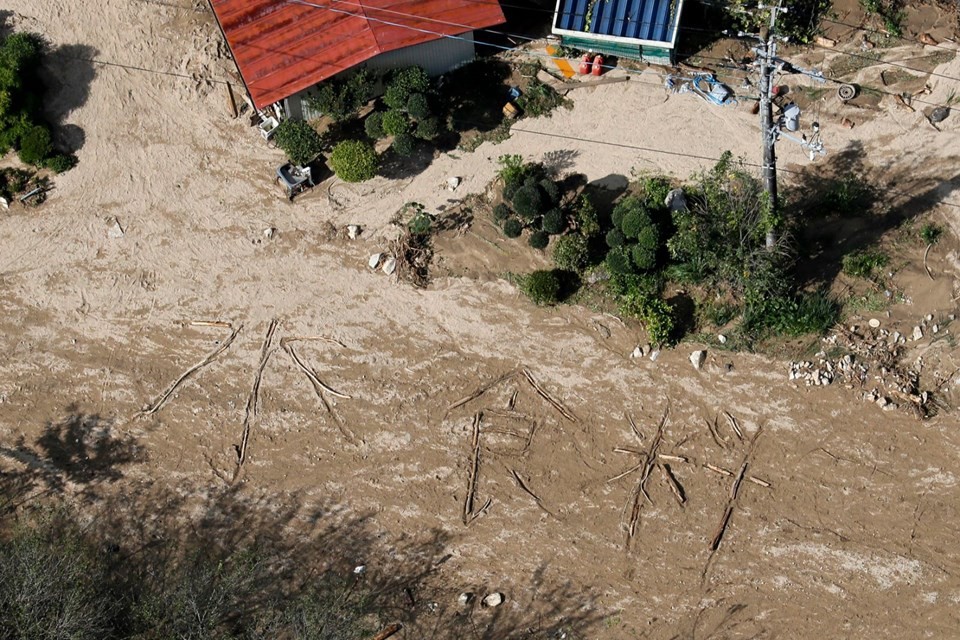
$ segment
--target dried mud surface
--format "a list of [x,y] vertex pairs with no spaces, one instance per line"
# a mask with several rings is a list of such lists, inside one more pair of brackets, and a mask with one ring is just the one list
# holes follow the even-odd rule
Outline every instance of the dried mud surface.
[[[339,557],[375,570],[402,555],[426,575],[442,616],[455,616],[459,591],[502,591],[505,605],[473,615],[475,637],[516,638],[520,629],[567,628],[595,638],[948,637],[960,626],[959,441],[956,413],[947,409],[928,421],[861,401],[862,389],[791,383],[787,360],[710,350],[702,371],[691,368],[687,343],[652,360],[629,358],[643,331],[582,307],[534,308],[500,278],[499,252],[478,241],[450,250],[443,272],[473,277],[440,277],[426,290],[415,290],[365,268],[366,259],[392,237],[388,221],[403,202],[417,200],[432,208],[485,188],[501,153],[569,152],[571,167],[594,181],[656,166],[682,178],[708,162],[518,132],[503,144],[436,159],[419,177],[351,186],[329,181],[293,205],[278,198],[269,180],[281,157],[240,121],[228,119],[223,84],[233,73],[206,5],[12,0],[14,26],[44,32],[57,45],[84,45],[97,61],[87,74],[48,69],[63,84],[64,121],[84,131],[79,167],[62,176],[44,207],[0,214],[0,467],[44,466],[44,428],[74,419],[136,443],[137,457],[100,460],[112,493],[139,511],[137,487],[155,482],[183,495],[216,493],[231,484],[270,507],[293,495],[305,511],[322,508],[324,519],[361,522],[368,548],[329,546]],[[823,117],[831,149],[876,176],[952,230],[930,255],[933,283],[919,265],[923,247],[905,247],[897,280],[912,304],[895,305],[883,326],[906,334],[928,312],[940,319],[955,311],[959,209],[930,201],[958,201],[956,113],[936,133],[921,117],[882,101],[877,114],[850,130]],[[547,133],[568,133],[714,157],[727,147],[753,161],[760,152],[750,110],[714,109],[690,96],[666,96],[651,83],[630,82],[576,92],[574,109],[521,127]],[[924,355],[925,375],[946,377],[941,396],[955,405],[957,353],[948,321],[941,335],[910,344],[910,359]],[[464,524],[475,414],[482,412],[474,517]],[[240,330],[227,348],[175,388],[157,410],[144,414],[185,371],[217,350],[233,329],[193,321],[218,321]],[[566,417],[521,375],[510,376],[466,404],[450,407],[492,381],[523,367],[572,416]],[[650,452],[665,411],[658,461],[645,477],[641,452]],[[799,149],[783,148],[784,169],[807,167]],[[636,129],[611,128],[625,108],[636,114]],[[350,223],[364,225],[357,241],[329,231]],[[951,82],[939,76],[928,99],[944,100]],[[75,477],[60,489],[82,499],[84,477]],[[960,63],[951,60],[936,68],[944,76],[960,77]],[[107,219],[116,216],[126,234],[110,239]],[[464,178],[455,195],[442,187],[450,174]],[[710,550],[729,506],[733,506],[717,550]],[[410,625],[401,637],[428,637],[424,626]],[[346,399],[317,388],[302,367]],[[245,424],[249,428],[242,469],[237,465]],[[682,488],[682,505],[674,493],[665,465]],[[723,413],[736,417],[741,439]]]

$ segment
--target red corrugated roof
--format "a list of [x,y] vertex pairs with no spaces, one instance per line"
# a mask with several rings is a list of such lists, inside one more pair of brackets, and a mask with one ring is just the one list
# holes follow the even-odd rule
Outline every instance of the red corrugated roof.
[[462,0],[309,0],[309,4],[296,0],[210,0],[238,67],[256,106],[261,109],[381,53],[502,23],[505,19],[498,3],[492,1]]

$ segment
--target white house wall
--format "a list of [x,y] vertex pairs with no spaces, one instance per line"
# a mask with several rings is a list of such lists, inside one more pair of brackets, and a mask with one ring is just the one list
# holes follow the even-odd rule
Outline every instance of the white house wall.
[[[420,65],[430,76],[438,76],[473,60],[475,55],[473,32],[468,32],[455,38],[443,38],[380,54],[355,67],[379,71]],[[311,109],[306,101],[313,88],[309,88],[284,100],[287,117],[310,120],[323,115]],[[352,73],[352,69],[343,73]]]

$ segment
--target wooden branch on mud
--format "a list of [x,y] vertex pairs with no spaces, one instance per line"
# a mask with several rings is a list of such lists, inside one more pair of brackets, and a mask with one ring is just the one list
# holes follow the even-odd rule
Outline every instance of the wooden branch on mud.
[[238,459],[233,479],[236,480],[245,461],[252,421],[259,414],[260,398],[260,384],[264,370],[271,354],[271,347],[274,334],[279,323],[279,319],[273,319],[269,324],[261,349],[260,360],[254,378],[251,390],[246,404],[241,443],[237,449]]
[[638,441],[642,444],[643,442],[643,437],[635,421],[629,413],[625,411],[624,415],[628,421],[634,434]]
[[478,398],[495,386],[517,375],[521,372],[518,370],[513,370],[482,386],[469,395],[464,397],[450,405],[446,411],[447,413],[468,403]]
[[744,439],[743,433],[736,418],[728,411],[723,411],[724,414],[727,420],[735,434],[740,441],[743,441]]
[[552,516],[552,514],[549,510],[545,508],[540,497],[535,494],[529,487],[516,470],[511,468],[510,470],[520,489],[532,497],[539,508]]
[[928,243],[924,253],[923,260],[923,265],[926,272],[931,281],[936,281],[931,271],[928,267],[927,262],[928,255],[933,245],[932,243]]
[[404,628],[401,623],[392,623],[372,637],[371,640],[386,640],[394,635]]
[[643,457],[643,461],[623,472],[611,478],[606,481],[607,483],[611,483],[616,481],[642,468],[646,465],[646,454],[641,454]]
[[627,526],[626,546],[629,547],[635,535],[642,506],[641,496],[652,502],[646,490],[646,485],[658,454],[658,449],[661,443],[664,429],[669,413],[669,404],[667,404],[643,464],[643,473],[633,493],[631,501],[632,505],[630,516]]
[[465,496],[463,508],[462,518],[464,525],[469,524],[479,513],[474,516],[474,505],[478,483],[478,479],[480,458],[480,426],[482,419],[482,413],[479,412],[474,415],[472,434],[472,458],[471,465],[468,477],[468,488]]
[[206,356],[203,360],[191,367],[179,377],[150,405],[145,406],[138,415],[143,416],[150,415],[160,410],[177,388],[188,378],[200,369],[210,364],[231,345],[234,340],[244,326],[240,325],[232,331],[231,335],[220,345],[213,351]]
[[534,390],[550,404],[564,417],[571,422],[577,423],[577,419],[563,404],[556,400],[539,385],[533,376],[531,371],[527,368],[523,368],[522,373]]
[[[738,472],[735,477],[730,490],[730,496],[725,507],[723,515],[713,536],[710,545],[710,555],[705,566],[702,576],[705,581],[712,560],[720,545],[729,526],[739,495],[739,491],[756,448],[757,441],[762,432],[762,426],[755,434],[743,459]],[[729,473],[724,468],[723,472]]]
[[280,340],[280,346],[283,347],[291,342],[302,341],[321,341],[336,345],[345,348],[347,348],[343,342],[337,339],[319,335],[313,336],[291,336],[285,337]]
[[304,364],[295,351],[292,345],[281,340],[281,345],[291,358],[296,365],[300,368],[314,386],[317,395],[323,399],[318,390],[321,389],[336,397],[344,399],[352,399],[352,396],[339,392],[322,382],[317,375],[315,371]]
[[710,434],[713,439],[718,446],[722,449],[726,449],[727,447],[725,440],[721,437],[717,429],[716,418],[712,423],[708,419],[704,418],[705,423]]
[[685,491],[673,473],[672,470],[668,464],[660,464],[659,466],[665,477],[675,497],[680,505],[684,506],[686,500]]

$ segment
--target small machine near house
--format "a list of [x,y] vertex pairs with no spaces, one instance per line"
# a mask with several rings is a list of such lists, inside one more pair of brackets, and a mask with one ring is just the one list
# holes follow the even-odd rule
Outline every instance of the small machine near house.
[[293,201],[294,197],[299,194],[314,186],[311,168],[297,165],[291,163],[287,163],[279,167],[276,171],[277,176],[276,180],[281,189],[285,194],[289,201]]

